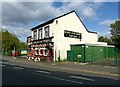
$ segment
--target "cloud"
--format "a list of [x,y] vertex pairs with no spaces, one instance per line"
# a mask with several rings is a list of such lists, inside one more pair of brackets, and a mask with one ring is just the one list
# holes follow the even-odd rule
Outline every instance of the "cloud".
[[104,4],[101,2],[97,3],[99,2],[63,2],[63,6],[58,9],[64,12],[68,11],[75,10],[79,13],[81,17],[86,19],[90,18],[91,19],[95,18],[96,14],[97,14],[97,10],[99,10],[99,8]]
[[15,2],[2,2],[2,26],[3,26],[10,30],[9,31],[14,33],[19,37],[27,37],[27,35],[31,35],[31,33],[30,28],[34,26],[39,23],[41,23],[57,16],[68,12],[72,10],[76,10],[76,11],[81,18],[84,19],[84,18],[88,19],[94,19],[96,17],[96,13],[102,5],[102,3],[90,2],[62,2],[62,5],[59,7],[57,7],[53,6],[54,0],[49,0],[52,2],[17,2],[19,0],[14,0]]
[[54,12],[57,13],[55,9],[55,7],[54,9],[51,5],[51,2],[46,2],[40,3],[36,2],[38,3],[34,2],[13,2],[5,3],[4,1],[2,8],[2,16],[3,24],[5,24],[9,25],[9,23],[14,25],[18,24],[22,24],[26,25],[30,23],[32,21],[37,21],[41,22],[50,18],[54,16],[56,16],[56,14],[54,14]]
[[42,2],[38,3],[40,2],[3,2],[2,5],[2,26],[4,26],[6,28],[11,32],[15,34],[16,34],[17,37],[24,37],[26,36],[27,38],[28,32],[30,33],[29,36],[31,34],[30,29],[32,27],[34,27],[30,25],[33,24],[31,25],[36,25],[32,23],[40,23],[54,17],[58,14],[59,14],[59,10],[58,12],[53,6],[52,8],[52,2],[46,2],[40,3]]
[[112,23],[116,20],[109,19],[99,22],[100,25],[103,25],[109,27],[111,23]]

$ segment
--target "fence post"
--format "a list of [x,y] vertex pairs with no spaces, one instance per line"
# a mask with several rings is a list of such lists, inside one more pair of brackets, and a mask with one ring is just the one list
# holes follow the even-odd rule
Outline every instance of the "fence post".
[[58,60],[60,63],[60,51],[59,49],[59,55]]

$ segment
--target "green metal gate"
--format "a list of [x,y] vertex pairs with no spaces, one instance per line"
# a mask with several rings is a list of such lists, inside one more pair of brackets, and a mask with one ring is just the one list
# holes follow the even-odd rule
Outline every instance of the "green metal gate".
[[88,62],[96,60],[93,58],[95,58],[94,55],[95,57],[94,50],[94,46],[85,46],[85,62]]
[[85,51],[83,50],[85,50],[84,46],[86,45],[71,45],[71,56],[73,60],[74,61],[81,62],[85,62]]
[[[115,47],[111,46],[106,45],[108,46],[102,46],[91,44],[80,44],[76,45],[71,45],[71,51],[70,55],[71,53],[70,57],[71,59],[67,59],[69,60],[73,59],[72,60],[72,61],[83,62],[90,62],[103,59],[110,58],[114,58],[114,48]],[[69,52],[68,53],[69,55]]]
[[71,56],[71,51],[67,51],[67,61],[71,61],[72,63],[73,60]]

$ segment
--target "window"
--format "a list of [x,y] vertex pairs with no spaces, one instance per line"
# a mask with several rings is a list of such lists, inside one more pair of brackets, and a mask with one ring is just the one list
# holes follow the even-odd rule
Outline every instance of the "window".
[[28,38],[28,42],[31,42],[31,38]]
[[35,48],[36,52],[35,54],[38,55],[39,53],[39,49],[37,48]]
[[37,31],[35,31],[37,30],[33,31],[33,39],[36,40],[37,38]]
[[43,50],[41,48],[40,50],[40,55],[42,55],[43,54]]
[[46,48],[44,51],[44,55],[47,56],[48,52],[48,50]]
[[44,28],[44,34],[45,32],[44,37],[46,37],[44,38],[49,37],[49,26],[48,26]]
[[38,30],[38,38],[41,39],[42,37],[42,28]]

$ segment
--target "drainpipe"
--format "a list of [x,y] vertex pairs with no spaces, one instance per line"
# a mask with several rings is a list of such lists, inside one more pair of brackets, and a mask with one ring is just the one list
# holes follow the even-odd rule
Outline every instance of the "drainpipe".
[[58,60],[60,63],[60,51],[59,49],[59,55]]
[[85,53],[86,45],[84,45],[84,64],[85,62],[85,56],[86,58]]

